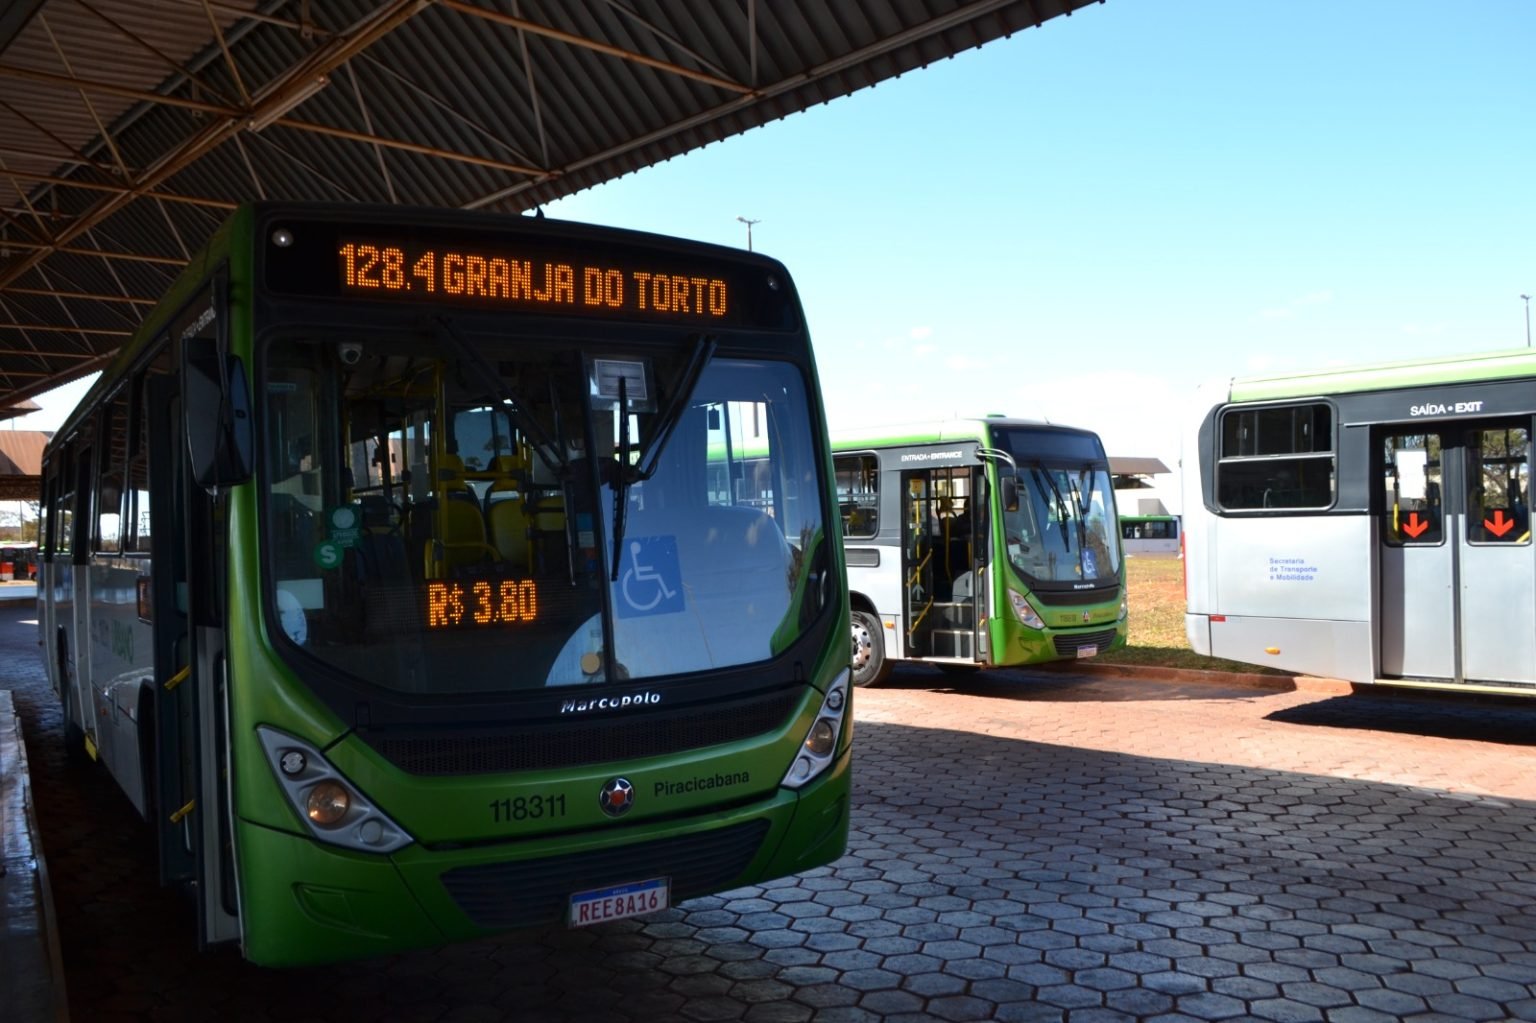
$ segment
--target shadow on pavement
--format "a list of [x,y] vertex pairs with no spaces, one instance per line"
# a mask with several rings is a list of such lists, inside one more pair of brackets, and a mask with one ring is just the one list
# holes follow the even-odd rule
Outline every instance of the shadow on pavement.
[[1462,739],[1529,747],[1536,746],[1536,701],[1514,697],[1471,697],[1462,694],[1403,690],[1374,691],[1358,687],[1353,695],[1321,700],[1280,710],[1266,716],[1266,720],[1295,725],[1400,733],[1448,739]]
[[1263,692],[1288,692],[1297,688],[1288,676],[1279,676],[1277,681],[1260,687],[1235,681],[1224,683],[1216,673],[1203,673],[1210,677],[1197,681],[1151,678],[1128,669],[1124,676],[1105,672],[1074,674],[1067,668],[941,668],[926,664],[903,663],[896,665],[890,679],[880,688],[913,691],[952,692],[969,696],[1028,702],[1078,702],[1091,700],[1104,702],[1222,700],[1250,697]]

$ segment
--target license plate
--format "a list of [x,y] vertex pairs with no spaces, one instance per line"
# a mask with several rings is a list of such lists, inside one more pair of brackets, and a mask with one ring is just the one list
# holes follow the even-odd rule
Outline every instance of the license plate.
[[1098,649],[1096,645],[1084,646],[1077,648],[1076,657],[1080,659],[1096,656]]
[[669,907],[670,883],[668,878],[655,878],[647,880],[606,888],[575,893],[570,897],[568,923],[572,927],[582,927],[652,913]]

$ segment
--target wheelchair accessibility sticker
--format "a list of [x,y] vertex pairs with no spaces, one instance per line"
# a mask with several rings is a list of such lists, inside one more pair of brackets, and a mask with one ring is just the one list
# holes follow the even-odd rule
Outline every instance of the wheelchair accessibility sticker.
[[674,536],[626,538],[616,603],[618,618],[630,618],[680,612],[685,609],[676,541]]

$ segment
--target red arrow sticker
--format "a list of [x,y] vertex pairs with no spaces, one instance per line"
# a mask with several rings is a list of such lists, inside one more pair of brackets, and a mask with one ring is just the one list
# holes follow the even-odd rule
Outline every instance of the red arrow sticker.
[[1515,519],[1505,519],[1503,509],[1498,509],[1493,514],[1493,520],[1484,519],[1483,524],[1495,537],[1503,537],[1515,524]]
[[1411,538],[1416,539],[1432,525],[1429,520],[1420,521],[1416,511],[1410,514],[1408,521],[1401,526],[1401,531]]

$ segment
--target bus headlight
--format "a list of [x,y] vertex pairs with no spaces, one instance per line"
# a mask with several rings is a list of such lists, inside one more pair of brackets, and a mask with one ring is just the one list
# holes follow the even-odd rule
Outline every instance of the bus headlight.
[[1026,626],[1033,629],[1041,630],[1045,628],[1045,624],[1023,595],[1010,589],[1008,595],[1014,612],[1019,621]]
[[312,745],[264,724],[256,729],[274,775],[290,804],[310,836],[322,842],[358,851],[377,853],[390,853],[412,843],[413,838],[375,806]]
[[834,762],[847,702],[850,671],[845,669],[836,678],[826,692],[816,717],[805,736],[800,751],[781,782],[784,787],[798,789],[822,773]]
[[820,718],[815,723],[808,734],[804,744],[806,752],[817,757],[825,757],[833,750],[837,732],[832,723],[827,718]]
[[306,799],[306,814],[308,819],[319,825],[327,827],[333,826],[342,820],[350,807],[350,796],[345,787],[333,781],[326,780],[321,782],[311,789]]
[[1120,603],[1117,621],[1125,621],[1128,616],[1128,602],[1127,598],[1123,596]]

